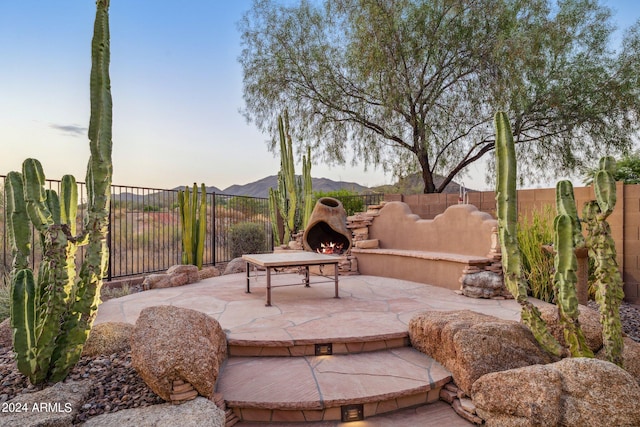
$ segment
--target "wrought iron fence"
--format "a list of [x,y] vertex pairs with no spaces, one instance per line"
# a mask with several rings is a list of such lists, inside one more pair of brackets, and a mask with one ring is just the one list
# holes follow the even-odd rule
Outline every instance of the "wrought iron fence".
[[[173,265],[181,263],[181,230],[178,203],[178,190],[171,190],[143,187],[112,185],[112,192],[108,243],[110,255],[107,279],[111,280],[117,278],[164,271]],[[268,199],[264,198],[207,193],[207,236],[205,241],[204,264],[209,265],[230,261],[233,257],[230,245],[230,237],[234,225],[245,222],[259,223],[264,233],[268,248],[273,248],[273,239],[268,207]],[[0,244],[0,273],[9,272],[11,263],[11,252],[7,238],[4,187],[5,175],[0,175],[1,190],[3,194],[0,198]],[[79,202],[77,225],[81,229],[86,208],[87,196],[85,184],[78,182]],[[41,255],[40,243],[33,232],[32,243],[32,264],[37,268]],[[380,203],[384,195],[350,196],[362,199],[365,206]],[[47,188],[60,192],[60,180],[47,180]],[[81,247],[77,259],[82,259],[84,253]]]

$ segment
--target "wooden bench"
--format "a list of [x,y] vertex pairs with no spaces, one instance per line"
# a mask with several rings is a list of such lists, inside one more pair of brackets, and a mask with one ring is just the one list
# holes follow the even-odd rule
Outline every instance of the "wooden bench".
[[357,246],[359,242],[350,252],[358,258],[358,270],[362,274],[396,278],[424,283],[455,290],[460,288],[459,281],[463,274],[489,269],[500,259],[497,238],[497,221],[488,214],[480,211],[473,205],[457,205],[449,207],[444,213],[431,220],[424,220],[413,214],[407,204],[400,202],[389,202],[381,209],[369,227],[369,239],[378,241],[378,247],[365,249]]

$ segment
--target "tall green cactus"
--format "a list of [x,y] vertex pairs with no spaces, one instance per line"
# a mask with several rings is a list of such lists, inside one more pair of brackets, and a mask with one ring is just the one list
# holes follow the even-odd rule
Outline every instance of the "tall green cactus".
[[206,234],[206,211],[207,207],[206,196],[206,187],[204,183],[201,184],[200,195],[198,197],[198,188],[195,182],[191,193],[188,186],[178,192],[178,199],[182,229],[182,263],[196,265],[198,269],[202,269],[203,263],[204,245]]
[[307,152],[306,156],[303,156],[303,172],[302,176],[303,188],[303,193],[302,200],[304,208],[303,207],[302,227],[305,228],[310,218],[314,206],[312,198],[312,189],[311,166],[311,151],[310,147],[307,147]]
[[[93,323],[100,300],[100,291],[108,260],[107,236],[112,170],[112,108],[109,73],[109,43],[108,0],[98,0],[92,45],[92,64],[90,80],[91,114],[89,129],[90,155],[87,171],[87,211],[83,231],[77,234],[75,225],[78,201],[77,186],[74,178],[68,175],[62,178],[60,197],[53,191],[44,189],[45,179],[41,164],[36,159],[28,159],[23,162],[22,173],[10,171],[5,182],[10,243],[13,255],[11,279],[11,324],[18,368],[33,384],[49,381],[55,382],[64,379],[78,360]],[[31,235],[31,223],[38,234],[44,251],[37,277],[28,266]],[[86,245],[80,272],[76,274],[75,259],[78,246]]]
[[279,207],[278,201],[279,197],[278,190],[274,190],[273,188],[269,188],[268,205],[269,207],[270,219],[272,226],[272,232],[275,246],[280,246],[282,242],[280,233],[278,229]]
[[[312,204],[311,155],[309,146],[307,150],[307,155],[303,157],[303,177],[296,177],[293,153],[292,141],[289,131],[289,122],[288,113],[285,109],[284,116],[278,117],[278,124],[280,148],[280,162],[281,168],[278,174],[278,189],[269,188],[269,206],[273,230],[275,245],[288,244],[292,236],[300,227],[304,227],[311,214]],[[276,226],[279,214],[284,219],[284,235],[281,237]]]
[[[289,242],[291,236],[295,231],[295,225],[296,213],[298,206],[298,192],[296,188],[296,183],[295,170],[293,156],[292,140],[289,131],[289,123],[288,112],[285,110],[284,119],[279,116],[278,123],[279,135],[280,139],[281,169],[279,176],[283,184],[279,189],[279,203],[284,219],[285,235],[283,240],[285,244]],[[284,193],[280,190],[284,187]]]
[[556,185],[556,209],[558,215],[566,215],[571,219],[573,234],[573,244],[574,248],[583,248],[585,245],[585,239],[582,233],[581,223],[578,217],[572,182],[566,180],[561,180]]
[[499,235],[502,252],[502,260],[505,284],[514,297],[521,306],[521,318],[523,322],[532,332],[543,348],[555,355],[560,356],[564,354],[565,350],[557,341],[549,331],[541,317],[541,313],[527,298],[527,287],[522,274],[520,250],[517,239],[517,194],[516,187],[517,175],[515,155],[515,146],[508,118],[505,112],[498,112],[495,116],[497,184],[496,191],[498,226]]
[[[587,203],[583,211],[583,220],[587,225],[587,240],[583,237],[578,217],[571,183],[563,180],[557,184],[556,203],[558,214],[554,222],[555,237],[554,242],[556,254],[555,261],[554,288],[560,320],[571,356],[593,357],[578,322],[579,311],[576,293],[577,269],[575,249],[588,247],[589,255],[595,262],[595,273],[597,286],[596,299],[600,307],[605,353],[608,360],[622,366],[622,340],[619,307],[623,297],[623,286],[616,260],[615,243],[611,237],[610,228],[605,219],[612,213],[616,200],[615,181],[612,174],[616,162],[608,156],[600,160],[600,168],[594,180],[594,188],[597,200]],[[522,320],[532,331],[536,338],[545,349],[557,355],[565,354],[564,350],[554,339],[550,339],[546,326],[539,316],[539,312],[526,301],[526,287],[521,278],[518,246],[514,232],[516,216],[514,212],[517,206],[515,187],[515,160],[513,139],[506,114],[499,111],[496,115],[496,153],[498,174],[497,209],[505,279],[508,288],[522,305]]]
[[559,322],[563,328],[565,341],[568,345],[572,357],[594,357],[593,353],[587,344],[578,320],[579,314],[577,292],[576,294],[578,264],[574,249],[575,233],[574,223],[576,219],[561,212],[560,206],[554,222],[554,247],[556,253],[554,263],[555,270],[554,279],[554,291],[558,308]]
[[615,160],[609,156],[600,160],[600,168],[594,180],[594,190],[597,200],[586,203],[583,210],[583,219],[587,227],[587,244],[590,256],[594,261],[595,268],[594,272],[596,288],[595,297],[600,309],[600,320],[603,327],[603,340],[606,359],[622,367],[623,362],[622,355],[623,346],[622,331],[619,308],[624,296],[622,279],[617,265],[615,243],[611,235],[610,227],[606,219],[612,212],[616,202],[616,187],[612,172],[615,167]]

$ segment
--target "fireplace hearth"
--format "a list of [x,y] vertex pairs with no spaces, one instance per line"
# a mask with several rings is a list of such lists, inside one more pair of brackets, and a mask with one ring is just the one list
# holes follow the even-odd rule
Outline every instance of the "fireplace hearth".
[[338,255],[347,252],[351,247],[351,240],[352,235],[346,225],[346,212],[341,202],[335,198],[327,197],[318,199],[304,232],[302,240],[304,249],[308,251],[336,254]]

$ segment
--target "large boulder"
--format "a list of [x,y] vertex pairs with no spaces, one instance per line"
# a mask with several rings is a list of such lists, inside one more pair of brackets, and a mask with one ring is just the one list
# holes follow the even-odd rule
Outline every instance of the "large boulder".
[[[624,345],[622,354],[623,358],[623,368],[635,378],[640,386],[640,343],[636,342],[628,337],[624,337],[623,340]],[[596,354],[596,358],[603,360],[606,360],[605,350],[603,349]]]
[[169,403],[138,408],[122,410],[113,413],[103,414],[89,419],[83,424],[87,427],[136,426],[141,427],[170,426],[193,427],[225,427],[225,413],[211,401],[201,397],[192,400],[179,405],[174,405]]
[[[579,305],[579,314],[578,321],[585,337],[587,346],[595,353],[599,351],[603,346],[602,329],[599,312],[583,305]],[[541,317],[546,323],[549,330],[560,344],[567,347],[564,336],[564,330],[562,326],[559,322],[558,308],[555,306],[550,305],[540,308]]]
[[545,364],[558,360],[541,349],[532,333],[523,325],[515,321],[509,321],[466,310],[448,312],[426,312],[413,317],[409,324],[409,334],[413,347],[431,357],[446,367],[452,374],[454,381],[462,391],[469,395],[474,382],[484,374],[537,364]]
[[240,257],[239,257],[230,261],[226,266],[223,275],[241,273],[247,271],[247,262]]
[[146,276],[142,284],[142,288],[145,290],[175,287],[197,282],[200,280],[198,267],[194,265],[174,265],[168,269],[166,273],[151,274]]
[[208,398],[212,396],[221,365],[226,355],[226,338],[225,334],[217,321],[203,313],[193,310],[171,306],[153,306],[141,311],[131,337],[131,350],[132,364],[140,376],[153,391],[165,400],[181,400],[173,389],[175,383],[188,383],[201,395]]
[[0,426],[39,427],[50,427],[71,426],[74,418],[77,414],[81,406],[89,396],[91,388],[88,380],[78,382],[71,381],[59,382],[42,390],[29,393],[21,393],[13,399],[4,403],[0,412]]
[[217,267],[213,266],[207,266],[209,267],[204,267],[198,272],[199,280],[203,280],[208,278],[220,276],[221,274],[220,270]]
[[94,357],[100,355],[108,355],[128,349],[130,347],[129,340],[134,328],[132,324],[121,322],[107,322],[93,325],[88,338],[83,348],[82,356]]
[[471,393],[477,414],[486,421],[487,426],[551,426],[560,425],[569,427],[596,426],[640,426],[640,412],[637,405],[640,400],[640,387],[632,376],[624,370],[609,362],[588,358],[567,358],[555,363],[526,367],[484,375],[474,383]]

